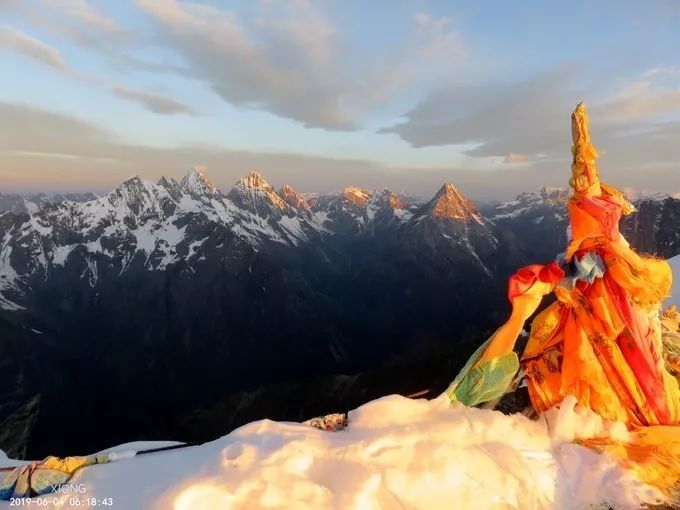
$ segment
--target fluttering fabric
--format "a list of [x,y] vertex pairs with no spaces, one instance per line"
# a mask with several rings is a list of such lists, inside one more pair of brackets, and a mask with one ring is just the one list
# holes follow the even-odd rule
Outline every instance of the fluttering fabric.
[[[590,446],[616,454],[635,464],[644,480],[669,490],[680,478],[680,390],[675,376],[680,368],[680,341],[668,331],[673,328],[666,325],[663,334],[659,308],[671,289],[672,277],[669,265],[663,260],[639,255],[633,251],[619,231],[619,219],[635,210],[620,192],[600,181],[595,163],[597,153],[590,141],[587,115],[583,104],[579,104],[572,115],[573,155],[571,186],[574,192],[567,205],[572,237],[565,251],[551,264],[525,266],[510,278],[508,296],[513,306],[510,318],[475,354],[446,392],[450,399],[470,406],[500,397],[513,377],[512,371],[519,365],[524,371],[532,404],[539,413],[559,404],[568,395],[575,395],[580,405],[591,409],[606,419],[625,422],[632,431],[632,442],[626,446],[592,441]],[[533,319],[529,339],[521,359],[512,351],[527,319],[535,313],[544,296],[552,293],[557,299]]]
[[43,495],[53,492],[68,482],[79,469],[95,464],[109,463],[109,455],[93,455],[91,456],[83,456],[62,458],[51,456],[43,460],[17,467],[5,472],[0,472],[0,500],[9,500],[13,498],[25,498]]

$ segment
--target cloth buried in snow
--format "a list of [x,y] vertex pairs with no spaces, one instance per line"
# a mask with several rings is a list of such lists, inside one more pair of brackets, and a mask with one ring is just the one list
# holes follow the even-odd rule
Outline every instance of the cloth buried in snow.
[[303,423],[305,424],[318,429],[328,431],[339,431],[347,428],[349,422],[348,413],[333,413],[327,415],[313,418]]
[[508,296],[512,305],[511,317],[474,355],[446,393],[451,400],[473,405],[497,398],[513,380],[510,374],[515,368],[513,349],[527,319],[535,313],[544,296],[552,293],[557,299],[533,319],[529,338],[519,364],[524,371],[532,405],[538,413],[558,405],[569,395],[576,397],[578,404],[592,410],[607,420],[624,422],[631,431],[632,439],[628,444],[590,441],[589,446],[612,453],[636,469],[641,479],[666,491],[676,490],[680,475],[680,387],[676,378],[678,337],[663,331],[659,315],[661,304],[671,290],[672,274],[667,261],[638,255],[619,232],[620,217],[635,210],[620,192],[600,181],[595,161],[598,156],[590,141],[587,116],[583,104],[579,104],[572,115],[573,156],[571,186],[574,192],[567,205],[572,237],[562,258],[552,264],[526,266],[510,278]]
[[[12,498],[22,498],[38,496],[53,492],[68,482],[73,475],[81,468],[95,464],[108,463],[110,459],[108,455],[85,456],[61,458],[50,456],[42,461],[38,461],[25,465],[16,467],[6,473],[0,484],[0,500],[8,500]],[[0,472],[0,477],[4,473]]]

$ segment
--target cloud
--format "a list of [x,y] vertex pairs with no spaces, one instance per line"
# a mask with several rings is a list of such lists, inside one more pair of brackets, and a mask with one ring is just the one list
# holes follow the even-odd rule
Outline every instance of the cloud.
[[[680,73],[671,73],[654,69],[643,74],[643,78],[634,80],[627,84],[611,97],[594,106],[593,113],[599,116],[601,121],[613,124],[627,125],[662,118],[680,113]],[[675,83],[671,86],[655,82],[654,79],[660,79],[664,76],[669,76],[676,75]]]
[[595,97],[587,87],[578,84],[574,78],[577,65],[563,65],[522,82],[508,83],[489,83],[476,86],[452,86],[440,89],[432,93],[405,115],[405,120],[381,131],[396,134],[413,146],[460,145],[473,146],[465,152],[470,156],[508,158],[509,153],[520,154],[531,159],[560,158],[568,154],[564,147],[569,145],[569,124],[565,119],[579,100],[585,99],[589,109],[595,134],[607,143],[614,143],[637,134],[643,140],[659,140],[676,121],[680,121],[680,89],[677,82],[670,85],[654,78],[663,74],[657,71],[644,73],[642,78],[634,77],[608,96]]
[[16,29],[6,26],[0,26],[0,47],[14,51],[53,68],[58,71],[63,72],[67,72],[67,67],[59,51],[52,47]]
[[434,18],[424,12],[418,12],[414,17],[419,32],[427,38],[425,43],[422,48],[423,55],[431,57],[435,56],[445,56],[456,59],[467,57],[467,51],[458,32],[452,29],[452,19],[449,17],[444,17]]
[[284,117],[295,119],[309,126],[337,129],[354,128],[350,105],[345,104],[351,84],[343,82],[335,72],[333,32],[309,6],[296,18],[278,18],[280,22],[273,26],[273,12],[281,16],[281,9],[269,4],[269,11],[249,26],[244,25],[229,11],[201,4],[186,4],[171,0],[136,0],[139,6],[160,24],[167,42],[187,60],[196,78],[206,80],[217,94],[230,103],[241,107],[263,109]]
[[236,14],[228,10],[198,3],[182,3],[175,0],[136,0],[138,6],[158,24],[165,43],[180,54],[188,64],[194,77],[206,81],[223,100],[238,107],[265,110],[278,116],[298,121],[306,126],[337,130],[349,130],[357,128],[368,111],[391,98],[393,94],[416,78],[423,79],[433,73],[422,70],[426,60],[440,59],[450,64],[452,58],[460,58],[464,52],[458,33],[452,30],[449,18],[427,19],[413,37],[407,35],[403,51],[378,56],[365,54],[347,41],[311,2],[274,0],[261,2],[253,15]]
[[[158,179],[161,175],[180,177],[195,165],[204,165],[216,185],[227,191],[238,178],[253,169],[259,169],[274,186],[290,184],[302,191],[334,191],[351,184],[376,189],[387,187],[395,191],[430,196],[446,181],[451,181],[472,199],[485,200],[508,197],[544,186],[566,186],[569,175],[569,112],[562,116],[565,138],[561,140],[561,153],[566,153],[562,160],[540,159],[532,165],[501,165],[483,170],[463,167],[441,168],[395,167],[368,160],[304,155],[292,153],[227,150],[217,147],[186,146],[166,149],[121,143],[109,132],[93,123],[67,115],[0,101],[0,156],[4,164],[0,167],[0,181],[4,190],[30,191],[61,190],[108,191],[131,175],[137,174],[148,179]],[[677,167],[677,141],[680,137],[680,123],[661,127],[645,136],[633,139],[625,138],[612,144],[610,139],[594,138],[599,147],[612,148],[600,159],[603,176],[613,185],[651,192],[680,189],[680,174]],[[658,160],[652,160],[649,154],[658,154]]]
[[405,120],[381,131],[395,134],[415,147],[453,145],[462,147],[468,156],[484,159],[486,167],[478,172],[486,177],[497,168],[499,163],[516,163],[511,167],[503,165],[507,173],[494,180],[494,187],[515,188],[518,181],[526,188],[531,188],[533,182],[545,185],[566,185],[569,168],[571,137],[569,115],[579,100],[585,99],[590,114],[593,139],[602,156],[598,162],[604,177],[613,184],[642,189],[654,188],[658,191],[677,188],[680,181],[680,101],[680,75],[669,71],[652,70],[619,82],[619,88],[594,95],[586,81],[577,81],[576,64],[559,67],[521,82],[507,83],[488,83],[478,86],[448,86],[432,93],[405,115]]
[[102,60],[123,71],[142,71],[156,73],[168,73],[179,74],[186,73],[186,68],[180,65],[163,62],[152,62],[131,53],[146,43],[144,31],[134,31],[123,26],[94,5],[84,0],[0,0],[0,9],[15,15],[34,28],[59,40],[77,45],[84,49],[97,53]]
[[188,106],[173,100],[159,96],[139,91],[132,90],[120,85],[112,87],[113,91],[118,97],[140,103],[147,109],[158,114],[192,114],[192,110]]
[[561,136],[567,130],[562,127],[565,107],[575,102],[581,95],[566,92],[562,85],[570,77],[571,67],[564,66],[520,83],[492,83],[464,86],[448,86],[432,93],[405,115],[406,121],[381,131],[395,133],[412,145],[418,147],[441,145],[474,145],[466,152],[470,155],[481,157],[503,157],[511,152],[532,155],[545,151],[547,146],[556,147],[555,143],[563,143]]
[[525,163],[529,161],[529,157],[527,155],[518,153],[510,152],[512,153],[507,154],[503,160],[504,163],[509,164],[520,164]]
[[105,32],[108,35],[123,31],[114,19],[106,15],[100,10],[83,0],[50,0],[48,1],[42,0],[42,3],[47,6],[58,9],[99,31]]
[[[77,72],[68,66],[58,50],[18,30],[5,26],[0,26],[0,46],[25,56],[50,67],[58,72],[70,75],[75,79],[98,86],[106,86],[105,81]],[[158,114],[192,114],[192,110],[186,105],[168,98],[128,88],[122,85],[115,85],[108,87],[116,96],[123,99],[136,102],[148,110]],[[78,5],[82,2],[67,2]]]
[[110,133],[96,124],[68,115],[0,101],[0,132],[7,134],[0,138],[0,156],[4,164],[0,167],[0,180],[3,190],[29,191],[68,190],[108,191],[131,175],[137,174],[148,179],[157,179],[162,175],[179,178],[195,165],[204,165],[215,184],[224,190],[230,189],[237,179],[253,169],[260,169],[273,185],[291,184],[301,191],[325,192],[342,189],[349,184],[378,189],[386,188],[430,197],[446,181],[453,180],[464,191],[476,196],[489,196],[480,184],[477,172],[419,168],[394,168],[372,161],[276,152],[260,152],[189,146],[165,149],[121,143]]

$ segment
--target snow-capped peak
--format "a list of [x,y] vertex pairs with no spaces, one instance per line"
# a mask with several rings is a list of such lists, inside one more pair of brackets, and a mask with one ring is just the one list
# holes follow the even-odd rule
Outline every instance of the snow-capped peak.
[[289,208],[288,204],[278,195],[274,189],[258,172],[252,171],[244,177],[240,179],[232,189],[227,196],[231,200],[238,206],[256,213],[260,216],[265,217],[273,213],[280,214],[280,210],[285,210]]
[[184,192],[195,196],[205,194],[214,195],[219,193],[205,173],[204,169],[200,167],[195,167],[187,173],[180,183],[180,189]]

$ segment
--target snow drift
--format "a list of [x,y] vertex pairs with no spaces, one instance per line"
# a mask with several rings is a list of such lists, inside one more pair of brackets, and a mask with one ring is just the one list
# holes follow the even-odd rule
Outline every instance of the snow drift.
[[[347,510],[484,509],[578,509],[605,503],[618,509],[635,508],[658,497],[656,491],[640,482],[613,459],[576,444],[574,439],[607,436],[625,440],[627,432],[622,423],[606,423],[591,411],[575,408],[575,399],[569,398],[535,422],[522,415],[505,416],[501,412],[450,405],[445,397],[430,401],[388,396],[369,403],[351,412],[349,429],[328,433],[303,424],[262,421],[251,423],[216,441],[195,447],[131,458],[131,451],[170,443],[127,444],[109,451],[117,451],[119,459],[107,465],[88,467],[77,473],[72,482],[85,488],[83,495],[70,493],[46,496],[41,508],[89,508],[86,498],[111,498],[112,507],[128,510],[329,509]],[[8,459],[0,457],[0,465],[7,465]]]

